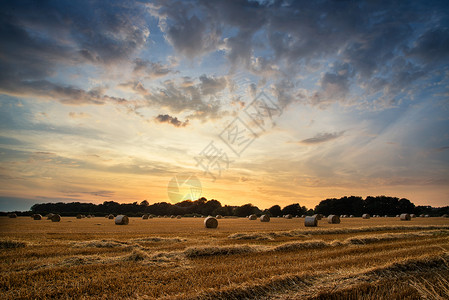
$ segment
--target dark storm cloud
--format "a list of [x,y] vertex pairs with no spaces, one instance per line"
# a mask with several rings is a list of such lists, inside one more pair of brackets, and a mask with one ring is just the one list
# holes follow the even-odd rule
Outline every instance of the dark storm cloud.
[[[322,76],[319,83],[320,89],[310,95],[306,101],[314,106],[336,102],[355,101],[350,99],[352,86],[360,87],[369,93],[364,97],[380,94],[386,103],[398,101],[398,91],[402,91],[433,70],[431,63],[448,63],[449,35],[449,6],[443,1],[265,1],[200,1],[195,2],[161,1],[154,9],[163,19],[163,29],[176,51],[192,58],[220,49],[225,49],[227,57],[233,66],[245,67],[256,75],[261,75],[260,68],[269,66],[270,74],[279,81],[276,85],[277,92],[284,95],[284,101],[303,101],[296,97],[296,89],[280,91],[286,80],[294,83],[297,74],[314,64],[326,69],[326,59],[336,65],[346,65],[352,72],[344,74],[331,69]],[[404,57],[411,59],[403,64]],[[263,55],[257,53],[261,50],[265,51]],[[265,61],[270,64],[260,64]]]
[[[49,83],[58,66],[73,66],[81,64],[93,64],[101,67],[125,61],[134,62],[134,75],[150,79],[162,78],[176,73],[171,66],[136,57],[140,49],[146,49],[151,17],[158,17],[160,28],[165,38],[178,54],[192,60],[217,51],[224,51],[232,69],[243,68],[264,80],[270,78],[274,92],[284,106],[295,101],[324,107],[335,102],[347,104],[376,99],[379,106],[393,105],[401,100],[401,94],[437,69],[449,64],[449,6],[443,1],[249,1],[242,0],[212,1],[201,0],[193,1],[153,1],[148,3],[128,1],[54,1],[5,1],[0,4],[0,92],[15,95],[27,92],[42,96],[48,93],[51,97],[68,104],[85,103],[101,104],[105,101],[121,100],[79,89],[66,84]],[[179,86],[164,82],[159,89],[159,94],[149,95],[138,79],[124,79],[124,86],[148,98],[150,102],[173,108],[174,112],[188,108],[196,110],[195,115],[200,118],[218,116],[219,106],[213,96],[225,86],[224,81],[201,80],[201,85]],[[322,73],[315,78],[316,89],[305,94],[298,91],[303,85],[302,78],[318,70]]]
[[[128,58],[145,44],[148,33],[139,4],[114,2],[88,1],[4,1],[0,6],[0,67],[2,71],[0,75],[0,92],[13,95],[29,93],[33,95],[44,96],[48,93],[50,98],[56,98],[61,97],[61,102],[72,104],[83,103],[101,104],[108,97],[104,95],[99,95],[94,91],[84,91],[80,89],[59,84],[50,83],[47,78],[53,75],[58,66],[73,66],[80,63],[111,64]],[[82,101],[81,97],[87,98]]]
[[409,53],[411,56],[415,56],[419,58],[428,63],[437,62],[449,58],[449,28],[435,28],[437,29],[432,29],[426,32],[417,39],[414,46]]
[[183,122],[179,120],[178,119],[177,117],[173,117],[167,114],[161,115],[163,114],[161,114],[156,117],[155,118],[156,121],[160,123],[167,123],[171,124],[176,127],[184,127],[188,125],[188,120],[187,120]]

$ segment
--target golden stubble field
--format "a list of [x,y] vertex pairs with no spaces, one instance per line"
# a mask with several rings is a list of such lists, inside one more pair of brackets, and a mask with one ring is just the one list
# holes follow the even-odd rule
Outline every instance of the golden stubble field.
[[220,219],[218,229],[205,229],[201,218],[168,219],[158,218],[146,220],[131,217],[129,225],[121,226],[115,225],[113,220],[98,217],[90,219],[79,219],[64,216],[58,224],[44,219],[36,221],[28,217],[9,218],[0,217],[0,291],[2,299],[39,299],[52,298],[153,299],[157,298],[176,299],[419,299],[446,299],[449,292],[449,218],[415,218],[410,221],[401,221],[397,218],[372,218],[366,221],[360,218],[342,219],[340,224],[328,224],[324,218],[316,228],[305,228],[303,219],[272,218],[270,223],[245,219]]

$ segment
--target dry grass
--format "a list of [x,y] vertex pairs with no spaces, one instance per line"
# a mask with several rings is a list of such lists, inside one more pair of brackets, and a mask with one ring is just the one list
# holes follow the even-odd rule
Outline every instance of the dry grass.
[[320,221],[318,228],[306,229],[302,219],[273,218],[270,222],[250,222],[246,219],[221,219],[219,227],[213,230],[204,228],[203,219],[185,218],[180,219],[160,218],[148,220],[132,217],[128,226],[116,226],[113,220],[63,218],[58,224],[45,220],[38,222],[22,216],[16,219],[0,218],[0,291],[3,299],[85,298],[180,299],[405,299],[439,299],[447,294],[449,235],[449,220],[444,218],[427,218],[413,219],[410,225],[403,225],[398,218],[373,218],[365,221],[360,218],[343,219],[339,225]]

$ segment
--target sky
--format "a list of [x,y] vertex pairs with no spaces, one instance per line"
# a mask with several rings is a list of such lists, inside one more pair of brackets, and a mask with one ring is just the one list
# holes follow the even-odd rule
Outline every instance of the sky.
[[445,1],[255,1],[236,0],[216,1],[22,1],[1,1],[0,11],[0,210],[27,210],[35,203],[73,201],[99,203],[114,201],[122,203],[141,202],[172,202],[203,196],[230,205],[254,204],[260,208],[298,203],[312,209],[323,199],[348,195],[367,196],[386,195],[409,199],[417,205],[449,206],[449,3]]

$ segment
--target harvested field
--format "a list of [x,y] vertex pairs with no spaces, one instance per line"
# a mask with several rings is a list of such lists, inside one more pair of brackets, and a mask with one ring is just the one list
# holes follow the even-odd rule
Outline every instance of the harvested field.
[[8,218],[3,216],[0,220],[0,290],[3,299],[79,298],[204,299],[387,299],[424,299],[431,294],[436,298],[447,296],[449,272],[449,220],[445,218],[418,218],[404,224],[399,218],[343,218],[340,224],[330,224],[323,218],[315,228],[304,227],[304,219],[272,218],[270,222],[249,222],[247,218],[233,219],[220,219],[217,229],[205,228],[202,218],[158,218],[146,220],[131,217],[127,226],[116,226],[113,220],[103,218],[81,219],[63,216],[60,222],[45,220],[37,222],[27,217]]

